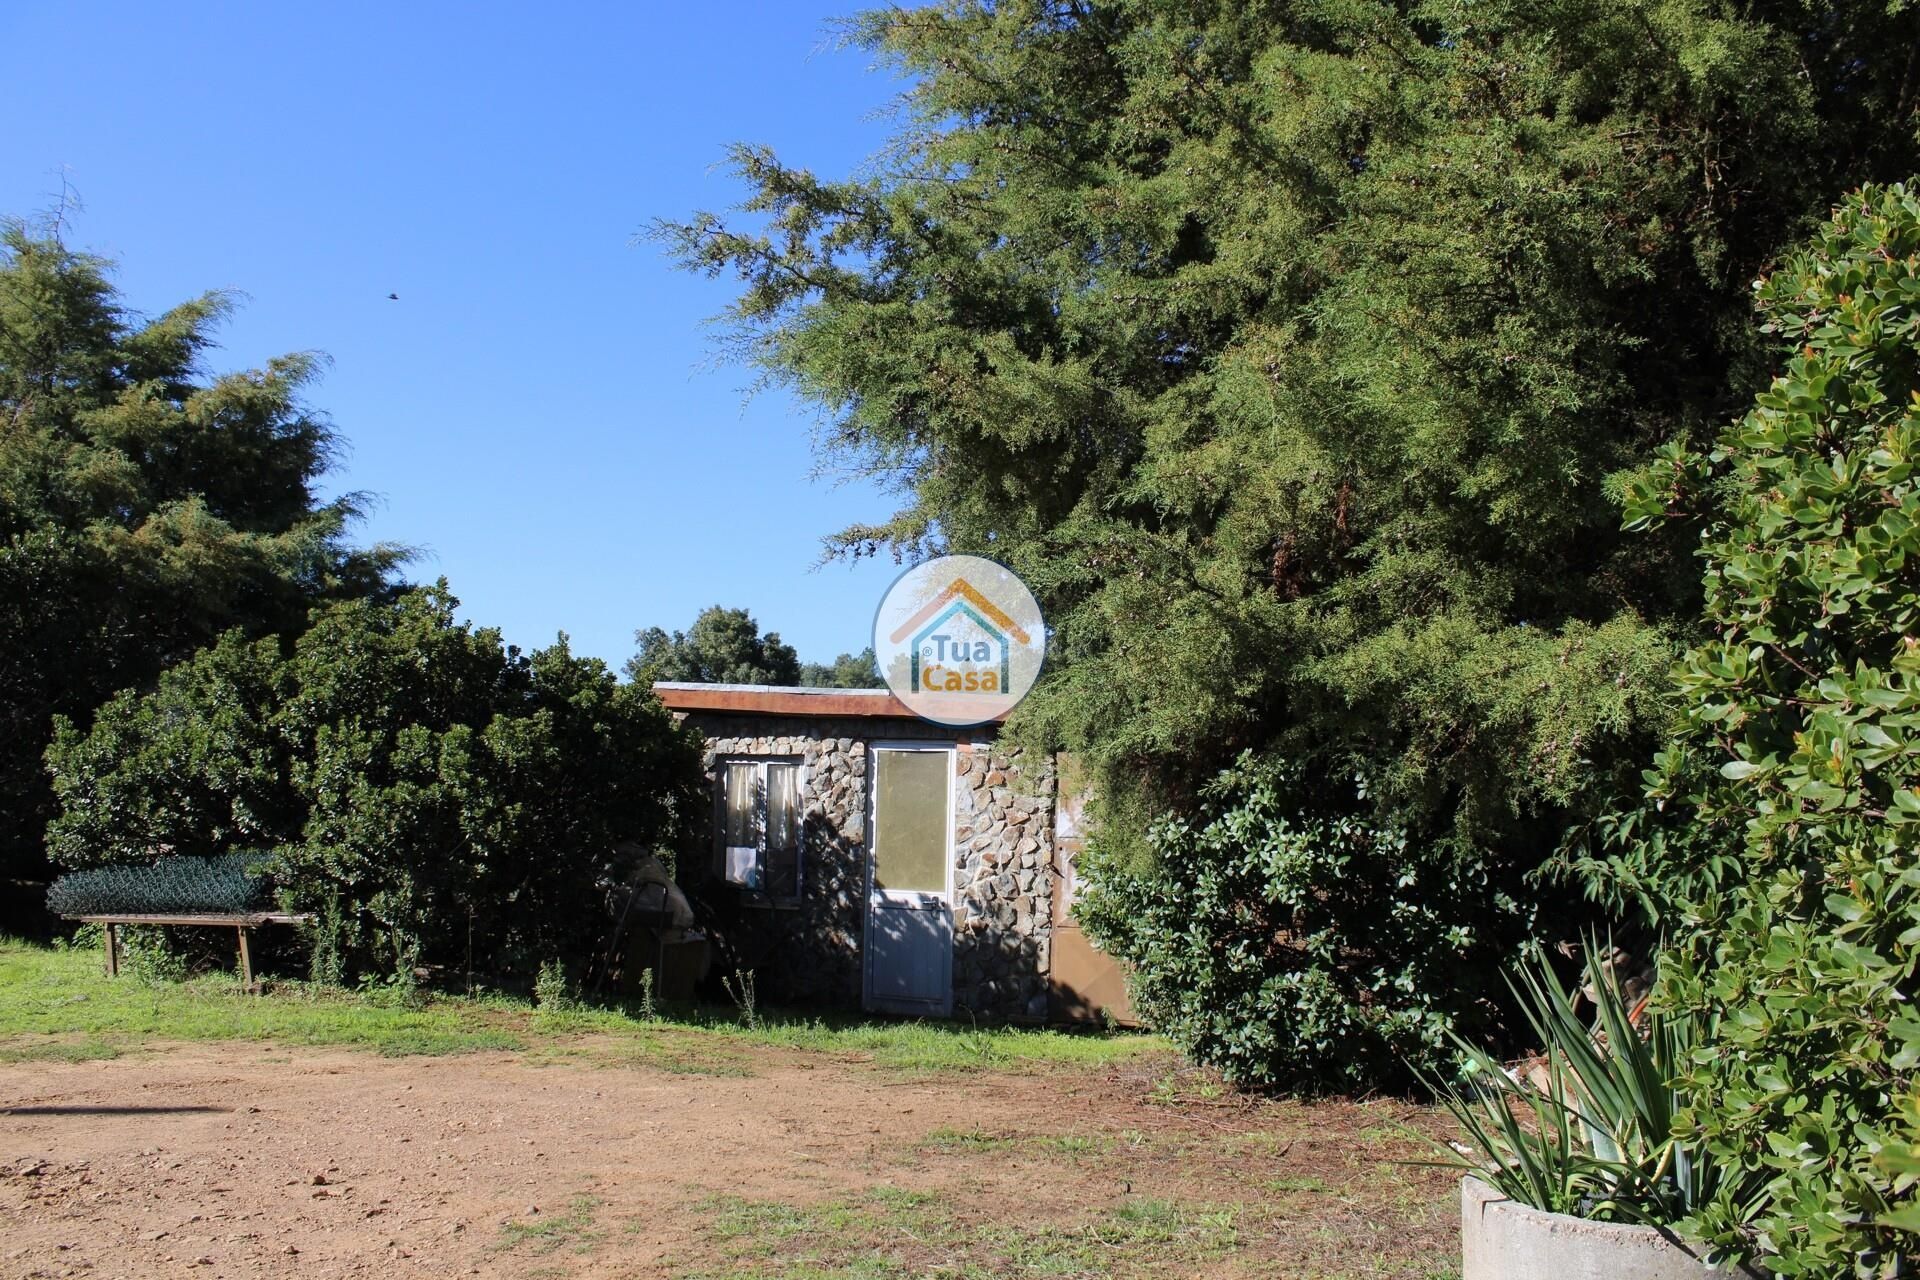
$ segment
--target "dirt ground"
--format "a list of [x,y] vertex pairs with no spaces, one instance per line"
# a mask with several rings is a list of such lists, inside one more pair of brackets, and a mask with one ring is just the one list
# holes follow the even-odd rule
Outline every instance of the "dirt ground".
[[495,1276],[824,1277],[1078,1275],[1448,1278],[1457,1264],[1451,1177],[1398,1162],[1423,1152],[1395,1126],[1430,1119],[1404,1103],[1249,1103],[1206,1087],[1158,1056],[1100,1069],[1066,1067],[906,1078],[850,1056],[766,1049],[745,1069],[697,1075],[611,1060],[542,1064],[512,1053],[390,1059],[364,1053],[231,1044],[171,1046],[107,1062],[0,1064],[0,1276],[384,1277]]

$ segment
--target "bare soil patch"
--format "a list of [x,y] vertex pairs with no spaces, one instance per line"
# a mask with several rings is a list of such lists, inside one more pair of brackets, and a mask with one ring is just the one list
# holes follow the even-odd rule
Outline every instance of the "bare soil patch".
[[1450,1175],[1397,1163],[1424,1154],[1395,1124],[1433,1125],[1431,1114],[1398,1101],[1297,1103],[1238,1100],[1157,1055],[1116,1068],[1055,1067],[906,1078],[853,1056],[768,1048],[748,1051],[715,1075],[597,1051],[590,1037],[564,1057],[506,1053],[391,1059],[347,1051],[282,1049],[242,1043],[173,1046],[110,1061],[0,1063],[0,1276],[406,1277],[511,1276],[831,1277],[1069,1275],[1446,1278],[1458,1263]]

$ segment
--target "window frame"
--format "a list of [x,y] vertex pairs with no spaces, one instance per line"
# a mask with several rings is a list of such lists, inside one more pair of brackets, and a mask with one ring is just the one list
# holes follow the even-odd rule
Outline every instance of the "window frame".
[[[786,909],[797,908],[803,903],[806,881],[805,828],[807,769],[804,757],[796,755],[751,755],[734,753],[716,757],[715,780],[714,868],[717,878],[736,889],[743,904]],[[765,889],[738,884],[727,877],[729,845],[729,810],[727,792],[730,770],[737,765],[755,770],[755,861],[762,887],[768,882],[771,825],[770,767],[783,766],[794,770],[791,822],[794,869],[792,894],[774,894]]]

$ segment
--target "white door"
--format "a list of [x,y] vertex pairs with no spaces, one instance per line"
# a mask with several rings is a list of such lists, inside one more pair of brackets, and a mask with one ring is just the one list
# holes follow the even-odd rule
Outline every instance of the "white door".
[[951,900],[953,751],[949,747],[906,745],[874,747],[870,756],[869,877],[865,935],[865,1006],[874,1011],[944,1016],[951,1011],[953,940]]

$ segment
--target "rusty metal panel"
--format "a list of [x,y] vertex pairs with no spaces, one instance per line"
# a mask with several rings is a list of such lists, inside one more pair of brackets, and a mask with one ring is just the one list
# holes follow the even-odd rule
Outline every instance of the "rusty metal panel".
[[1085,768],[1076,757],[1063,753],[1056,757],[1056,800],[1054,812],[1054,869],[1051,910],[1050,1015],[1057,1021],[1110,1021],[1126,1026],[1138,1025],[1128,1002],[1123,966],[1093,945],[1071,914],[1077,890],[1076,864],[1083,846],[1089,783]]

